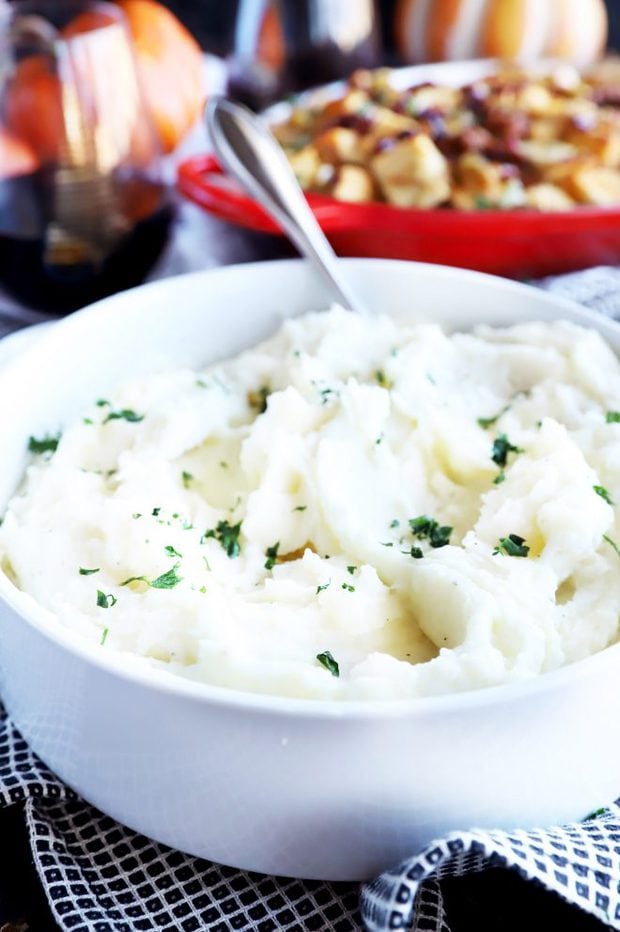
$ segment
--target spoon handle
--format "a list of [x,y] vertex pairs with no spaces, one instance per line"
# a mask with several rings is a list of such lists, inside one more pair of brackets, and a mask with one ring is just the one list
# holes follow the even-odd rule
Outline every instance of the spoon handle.
[[367,310],[356,295],[352,293],[339,268],[337,256],[317,223],[285,154],[265,125],[247,108],[221,97],[212,97],[207,104],[206,120],[214,150],[222,166],[240,183],[242,187],[274,217],[301,253],[310,259],[326,280],[338,301],[346,308],[367,314]]

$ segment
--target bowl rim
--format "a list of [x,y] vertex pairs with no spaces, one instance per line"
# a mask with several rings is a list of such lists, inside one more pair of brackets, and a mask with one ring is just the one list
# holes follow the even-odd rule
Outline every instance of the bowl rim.
[[[56,615],[38,603],[0,571],[0,603],[5,603],[19,619],[50,642],[103,673],[161,694],[223,709],[242,709],[249,714],[269,713],[281,718],[312,718],[316,720],[375,720],[443,715],[502,705],[564,688],[570,684],[596,676],[598,671],[620,659],[620,641],[586,657],[550,671],[507,683],[450,693],[401,699],[360,699],[302,698],[265,694],[197,681],[155,665],[150,659],[125,651],[102,651],[100,646],[59,623]],[[0,369],[0,384],[27,362],[30,355],[42,352],[68,329],[74,329],[94,317],[117,313],[136,292],[174,291],[179,281],[186,282],[223,275],[248,274],[282,265],[303,268],[306,260],[294,258],[229,265],[187,273],[148,283],[102,299],[57,322],[54,327],[45,329],[34,345],[25,349]],[[346,265],[378,265],[415,268],[434,277],[475,280],[525,296],[532,293],[550,305],[579,315],[585,324],[600,332],[609,329],[616,331],[620,342],[620,324],[569,299],[521,282],[467,269],[394,259],[370,258],[339,259]]]

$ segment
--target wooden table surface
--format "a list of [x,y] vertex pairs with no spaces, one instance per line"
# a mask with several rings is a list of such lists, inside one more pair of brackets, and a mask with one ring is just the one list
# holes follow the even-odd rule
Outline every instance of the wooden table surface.
[[[557,932],[602,932],[609,927],[569,906],[558,897],[522,880],[513,872],[495,869],[479,875],[445,881],[443,885],[452,932]],[[243,231],[207,216],[191,205],[182,203],[169,248],[157,270],[158,276],[233,263],[282,258],[294,255],[294,250],[281,239]],[[21,808],[17,806],[0,812],[0,932],[52,932],[58,928],[47,906],[46,898],[33,865]]]

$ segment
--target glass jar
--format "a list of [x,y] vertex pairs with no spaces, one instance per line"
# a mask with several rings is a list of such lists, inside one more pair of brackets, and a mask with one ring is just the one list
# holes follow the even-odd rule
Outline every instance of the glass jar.
[[19,0],[9,6],[0,6],[0,285],[30,305],[59,312],[71,310],[142,281],[166,243],[172,210],[169,193],[162,181],[160,151],[141,92],[130,35],[122,11],[112,4],[77,0]]
[[372,67],[377,64],[379,53],[379,33],[378,18],[374,0],[240,0],[237,12],[232,55],[230,65],[229,94],[257,109],[293,92],[345,77],[358,67]]

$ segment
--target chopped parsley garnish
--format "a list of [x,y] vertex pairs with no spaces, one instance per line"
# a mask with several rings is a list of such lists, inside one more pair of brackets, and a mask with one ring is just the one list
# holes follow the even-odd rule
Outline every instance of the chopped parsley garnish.
[[422,549],[416,546],[412,546],[409,551],[403,551],[403,553],[407,554],[416,559],[422,559],[424,556]]
[[388,527],[392,528],[396,528],[400,526],[400,522],[399,519],[393,519]]
[[181,475],[183,487],[187,490],[190,486],[190,485],[194,478],[192,474],[184,470]]
[[155,579],[148,584],[153,588],[158,589],[172,589],[182,581],[182,578],[178,576],[177,571],[180,563],[176,563],[172,568]]
[[136,512],[132,514],[132,518],[135,520],[140,518],[143,515],[140,513]]
[[92,419],[87,417],[84,417],[83,420],[83,424],[88,425],[93,425],[93,423],[94,423]]
[[108,400],[104,399],[98,399],[95,404],[98,407],[110,406],[110,402]]
[[493,551],[493,555],[502,554],[517,557],[527,557],[531,548],[525,543],[525,539],[515,534],[511,534],[506,537],[500,539],[498,544]]
[[620,411],[608,411],[606,414],[606,423],[620,423]]
[[100,646],[103,646],[105,643],[109,633],[109,629],[106,627],[103,631],[100,641]]
[[264,566],[265,570],[270,570],[273,568],[277,561],[279,545],[279,542],[276,542],[275,544],[267,548],[265,552],[266,560]]
[[60,438],[60,433],[54,436],[48,435],[40,439],[33,436],[29,436],[28,447],[29,452],[36,454],[42,454],[48,452],[52,453],[56,451]]
[[321,396],[321,404],[325,405],[331,400],[329,396],[337,396],[337,391],[329,387],[320,390],[319,393]]
[[605,502],[611,506],[615,505],[607,489],[599,485],[594,485],[593,488],[596,494],[600,496]]
[[79,575],[84,576],[89,576],[97,573],[101,570],[98,568],[88,569],[80,567],[79,570]]
[[241,529],[241,521],[233,526],[226,520],[218,522],[216,529],[211,529],[205,532],[201,538],[201,544],[208,538],[213,538],[217,540],[230,558],[235,558],[239,556],[241,550],[239,540],[239,536]]
[[500,433],[493,443],[491,457],[496,464],[501,467],[506,466],[509,453],[520,453],[524,452],[522,449],[512,444],[505,433]]
[[325,651],[316,655],[316,660],[335,677],[339,677],[339,666],[337,662],[329,651]]
[[174,557],[182,558],[182,554],[181,554],[171,545],[166,545],[164,549],[169,556]]
[[487,429],[491,427],[499,420],[502,415],[508,411],[510,406],[508,404],[500,411],[495,415],[487,418],[483,417],[478,418],[477,421],[478,425],[484,429]]
[[357,570],[359,568],[353,565],[348,565],[347,567],[347,571],[350,575],[354,575],[354,574]]
[[606,535],[603,535],[603,539],[615,550],[616,554],[620,557],[620,547],[613,539]]
[[343,582],[341,586],[342,589],[349,592],[355,592],[355,587],[345,582]]
[[119,584],[123,587],[135,582],[142,582],[146,584],[146,585],[150,585],[150,582],[147,577],[143,576],[134,576],[128,578]]
[[331,579],[325,584],[319,585],[316,590],[317,595],[323,591],[327,590],[331,583]]
[[97,606],[106,609],[112,607],[116,604],[117,600],[112,594],[106,594],[102,591],[98,589],[97,592],[97,598],[96,602]]
[[145,415],[139,415],[132,409],[123,409],[115,411],[113,410],[109,411],[102,424],[106,424],[111,421],[116,420],[124,420],[130,423],[136,423],[140,422],[144,419]]
[[506,474],[504,470],[505,469],[501,469],[499,473],[496,476],[493,481],[493,484],[498,485],[504,482],[506,478]]
[[437,521],[427,515],[423,515],[409,521],[409,525],[413,536],[420,540],[428,538],[431,548],[440,548],[449,544],[453,527],[449,526],[440,526]]
[[267,386],[264,385],[256,390],[250,391],[247,394],[247,401],[249,406],[254,409],[260,414],[265,413],[267,406],[267,399],[271,392],[271,389]]
[[382,387],[387,389],[391,389],[393,387],[393,383],[385,374],[382,369],[375,372],[375,377],[378,384]]
[[161,511],[161,507],[154,507],[152,511],[152,516],[157,517],[158,517]]
[[595,810],[585,817],[582,821],[587,821],[595,819],[605,815],[608,811],[607,807],[603,807]]
[[182,578],[178,576],[177,571],[180,564],[177,562],[171,569],[151,581],[145,576],[133,576],[123,581],[120,585],[125,586],[135,582],[141,582],[152,588],[159,589],[171,589],[181,582]]
[[299,505],[301,506],[296,506],[293,510],[293,512],[302,512],[306,510],[308,506],[304,505]]

